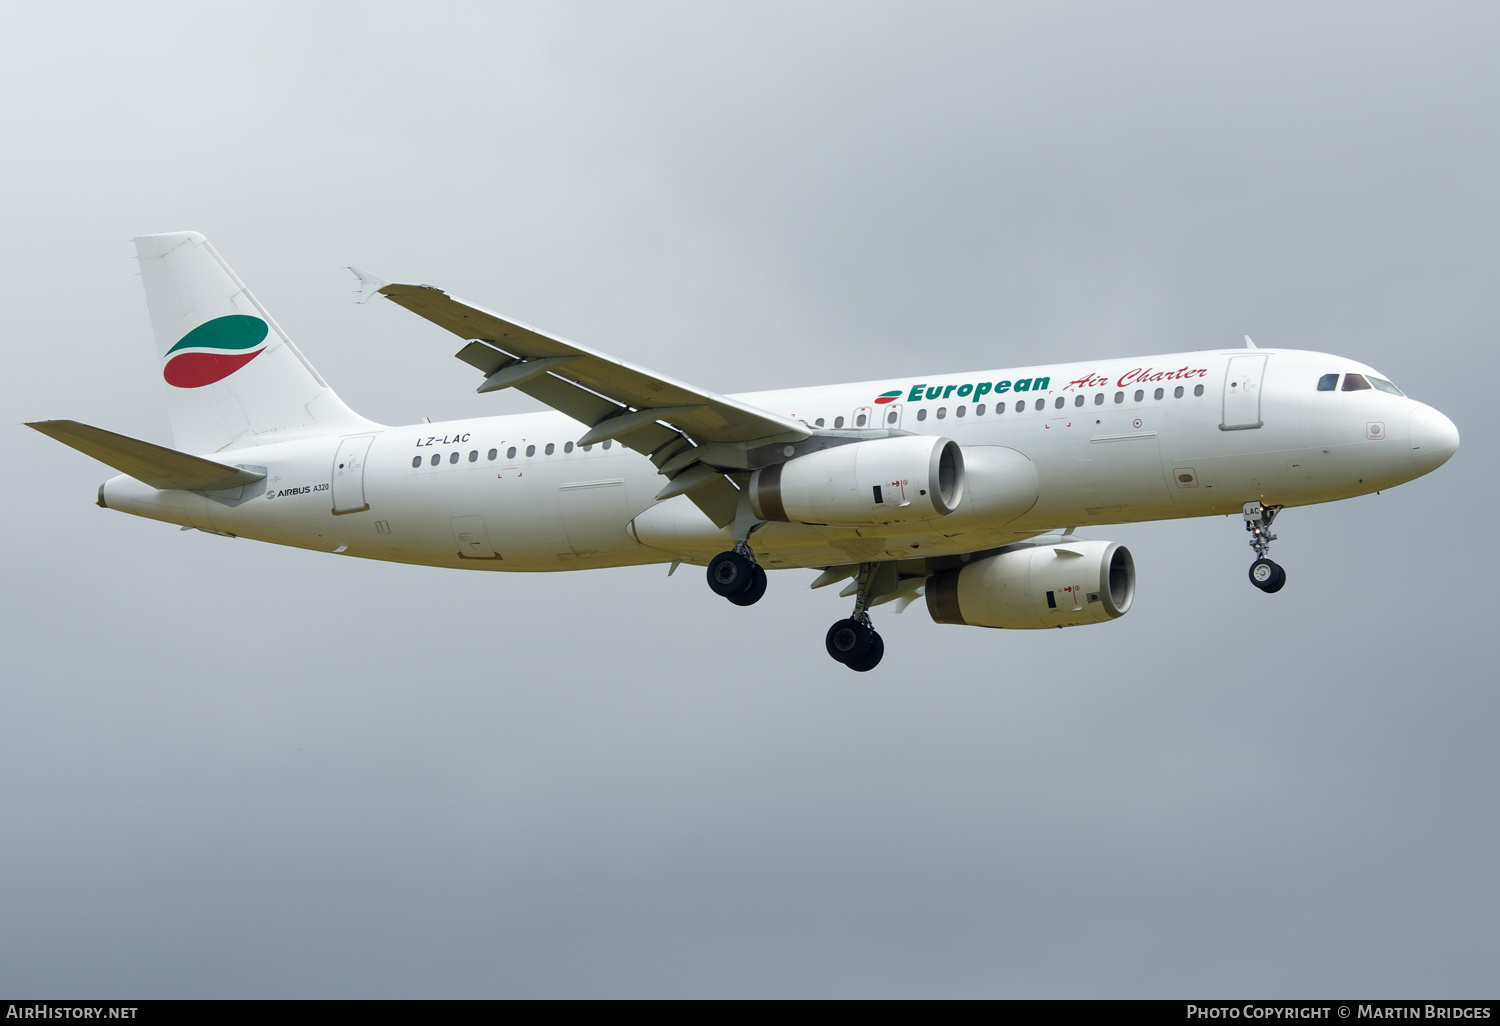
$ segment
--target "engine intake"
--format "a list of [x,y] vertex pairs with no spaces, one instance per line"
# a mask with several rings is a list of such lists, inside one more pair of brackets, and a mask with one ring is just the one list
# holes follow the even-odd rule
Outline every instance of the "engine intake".
[[1007,629],[1035,629],[1099,623],[1125,615],[1133,601],[1136,577],[1132,556],[1122,544],[1100,541],[1078,541],[1020,547],[979,560],[957,570],[945,571],[927,579],[926,600],[930,614],[935,622]]
[[754,472],[749,483],[752,512],[762,520],[838,526],[866,526],[931,520],[954,512],[962,499],[965,486],[964,462],[960,446],[949,438],[913,435],[853,442],[809,454]]

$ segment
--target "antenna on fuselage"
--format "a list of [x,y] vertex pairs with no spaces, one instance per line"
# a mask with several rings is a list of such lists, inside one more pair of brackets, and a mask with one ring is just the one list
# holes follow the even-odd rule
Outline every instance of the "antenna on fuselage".
[[1254,350],[1258,348],[1249,335],[1244,336],[1247,350],[1248,349]]

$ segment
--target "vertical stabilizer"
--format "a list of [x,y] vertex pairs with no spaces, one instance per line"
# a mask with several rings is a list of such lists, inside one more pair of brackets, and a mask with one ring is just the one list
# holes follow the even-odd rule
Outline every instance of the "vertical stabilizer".
[[135,240],[177,449],[204,454],[227,448],[308,435],[363,430],[374,426],[344,404],[203,236],[195,231],[139,236]]

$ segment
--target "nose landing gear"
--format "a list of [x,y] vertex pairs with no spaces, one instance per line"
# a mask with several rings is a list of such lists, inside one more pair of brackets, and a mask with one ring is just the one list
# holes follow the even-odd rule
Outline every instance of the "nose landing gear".
[[1277,593],[1286,583],[1286,572],[1280,565],[1269,559],[1267,555],[1270,544],[1278,537],[1270,531],[1272,523],[1283,507],[1279,505],[1265,505],[1255,501],[1245,504],[1242,511],[1246,529],[1251,535],[1249,542],[1257,557],[1250,567],[1249,578],[1254,586],[1267,593]]
[[858,587],[854,611],[850,617],[835,622],[830,628],[825,639],[825,647],[831,657],[857,672],[866,672],[878,665],[884,655],[884,645],[881,637],[873,628],[868,612],[879,564],[866,563],[861,565],[857,580]]

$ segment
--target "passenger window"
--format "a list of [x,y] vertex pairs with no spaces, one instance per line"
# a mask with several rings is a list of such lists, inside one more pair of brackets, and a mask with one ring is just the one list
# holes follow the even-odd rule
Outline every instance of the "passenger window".
[[1335,391],[1339,375],[1336,373],[1321,375],[1316,386],[1318,391]]
[[468,458],[470,463],[478,461],[479,455],[478,450],[473,450],[475,451],[471,451]]
[[421,456],[417,456],[413,458],[412,465],[413,468],[417,468],[421,466],[422,460]]
[[552,443],[548,443],[544,450],[544,454],[549,456],[554,454],[555,450],[555,445]]
[[517,451],[516,447],[512,446],[507,449],[506,456],[507,460],[516,458]]
[[497,459],[498,453],[497,449],[491,448],[487,454],[487,458],[489,461],[493,461]]
[[534,457],[536,450],[536,446],[533,444],[527,446],[525,453],[527,457]]
[[571,441],[565,443],[564,448],[564,453],[571,453],[574,448],[574,443]]
[[612,444],[612,440],[605,440],[602,445],[603,449],[607,450],[611,448]]
[[898,417],[897,411],[893,409],[887,414],[887,424],[895,424]]
[[918,410],[917,417],[918,422],[925,421],[928,411],[924,408]]
[[1185,390],[1183,386],[1177,386],[1174,390],[1174,398],[1184,398]]
[[1405,395],[1395,385],[1387,380],[1372,375],[1368,375],[1368,380],[1373,384],[1376,389],[1395,395],[1400,396]]
[[814,423],[816,427],[821,428],[825,426],[825,419],[820,417],[816,419]]
[[1197,384],[1194,389],[1194,393],[1193,393],[1195,397],[1201,397],[1204,393],[1204,386],[1201,384]]
[[865,414],[862,413],[857,416],[855,427],[863,428],[866,424],[867,419]]
[[961,418],[965,416],[966,410],[966,406],[961,405],[955,409],[955,416]]
[[1064,397],[1058,396],[1055,401],[1054,406],[1057,409],[1062,409],[1065,403]]
[[451,464],[455,464],[459,461],[460,455],[457,451],[450,454],[449,463]]
[[1075,401],[1074,403],[1075,407],[1081,407],[1085,403],[1085,398],[1081,393],[1075,397]]
[[586,452],[590,452],[593,446],[591,442],[591,444],[581,446],[581,449]]
[[1122,391],[1117,391],[1114,398],[1114,402],[1117,404],[1123,403],[1125,398],[1125,393]]
[[947,411],[945,407],[941,407],[937,409],[936,414],[937,419],[945,419]]
[[983,416],[986,411],[986,405],[981,403],[976,405],[975,410],[975,416]]
[[1345,375],[1343,387],[1343,391],[1349,391],[1366,390],[1371,388],[1370,384],[1366,381],[1363,375],[1354,373],[1350,373]]
[[1153,398],[1156,400],[1161,400],[1164,396],[1164,389],[1160,388],[1155,389]]
[[435,466],[439,465],[441,461],[441,456],[438,454],[433,454],[430,459],[430,465]]
[[844,418],[841,416],[837,416],[834,421],[834,429],[842,429],[844,424]]
[[1144,401],[1144,390],[1136,390],[1134,394],[1134,402],[1138,403]]
[[1103,393],[1097,393],[1095,397],[1095,405],[1101,405],[1105,402],[1105,397]]
[[[1026,408],[1026,400],[1018,400],[1015,407],[1016,412],[1024,412]],[[1039,404],[1040,400],[1038,400]]]
[[1006,404],[1003,402],[998,402],[995,407],[996,416],[1004,413],[1006,409]]

